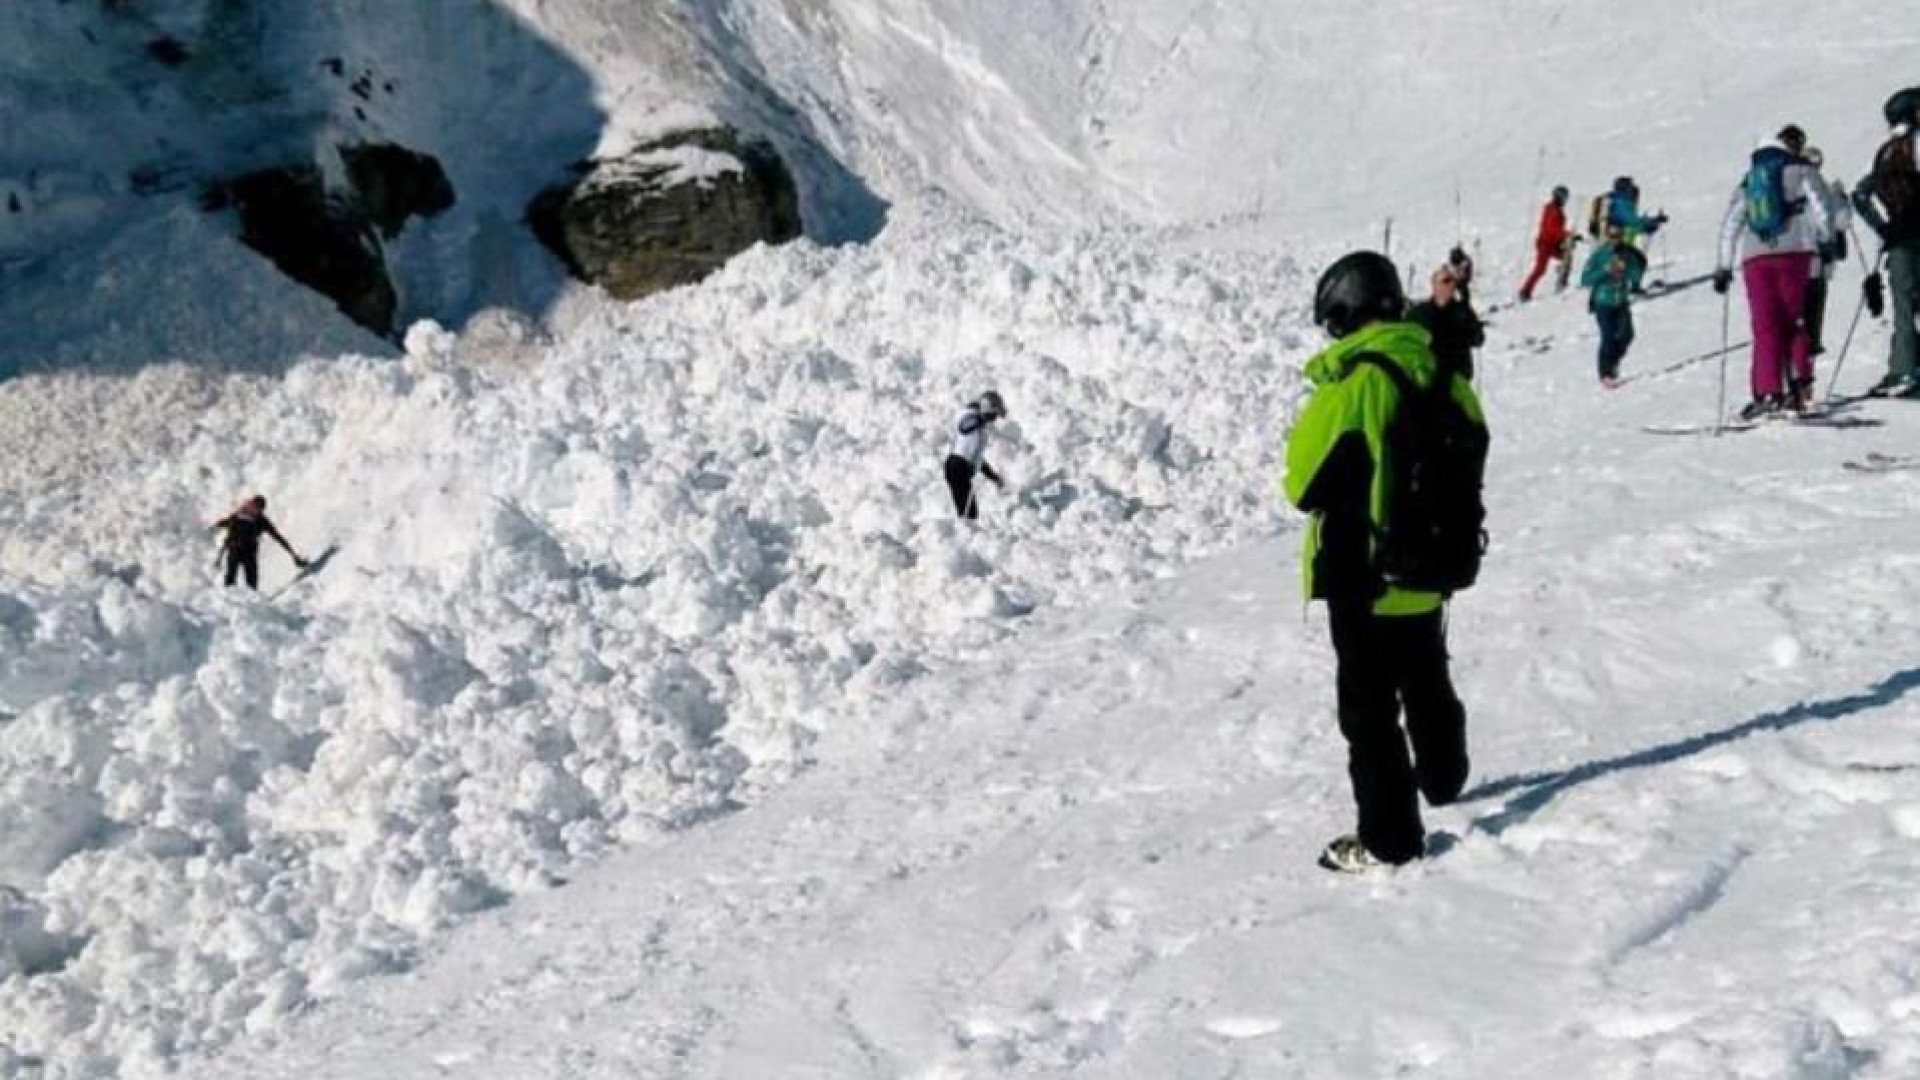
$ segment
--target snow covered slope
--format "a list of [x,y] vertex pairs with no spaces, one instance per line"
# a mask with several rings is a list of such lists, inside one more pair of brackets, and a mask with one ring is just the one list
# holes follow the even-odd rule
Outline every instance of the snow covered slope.
[[[820,113],[855,131],[871,156],[904,156],[911,177],[932,182],[1005,220],[1031,216],[1072,225],[1121,220],[1214,229],[1213,242],[1374,238],[1389,214],[1418,243],[1519,229],[1538,191],[1558,179],[1586,192],[1621,172],[1636,174],[1650,198],[1676,208],[1711,177],[1714,196],[1734,182],[1730,162],[1791,115],[1826,142],[1830,157],[1855,168],[1878,132],[1876,103],[1911,65],[1915,44],[1905,9],[1850,1],[1824,6],[1820,19],[1779,0],[1723,0],[1682,10],[1660,0],[1592,4],[1498,0],[1366,5],[1192,0],[989,0],[961,5],[928,0],[821,0],[817,3],[736,3],[732,16],[794,100],[830,102]],[[885,170],[876,182],[896,194],[902,179]]]
[[[1713,396],[1716,367],[1704,363],[1603,396],[1587,387],[1588,336],[1572,304],[1550,303],[1506,322],[1482,374],[1500,436],[1489,578],[1453,611],[1457,674],[1470,709],[1477,779],[1462,804],[1430,815],[1440,857],[1373,881],[1329,877],[1311,866],[1319,844],[1350,821],[1321,617],[1301,618],[1290,539],[1250,546],[1089,613],[1050,613],[1018,639],[902,688],[874,725],[828,731],[816,770],[748,812],[612,860],[582,882],[470,923],[421,968],[240,1051],[208,1075],[317,1078],[914,1077],[1493,1077],[1648,1078],[1907,1077],[1920,1068],[1920,910],[1909,886],[1920,865],[1920,674],[1911,656],[1920,563],[1905,542],[1920,495],[1920,471],[1861,476],[1839,466],[1864,448],[1909,445],[1920,426],[1904,402],[1847,414],[1877,426],[1836,430],[1779,426],[1720,438],[1647,435],[1641,423],[1693,420]],[[1642,372],[1696,340],[1712,294],[1648,304]]]
[[[1841,458],[1910,442],[1916,419],[1893,404],[1858,409],[1861,428],[1654,437],[1643,424],[1710,419],[1716,364],[1668,365],[1718,342],[1719,302],[1702,288],[1646,305],[1626,391],[1592,391],[1590,323],[1573,297],[1500,316],[1483,378],[1498,439],[1495,563],[1454,623],[1483,786],[1433,822],[1452,838],[1441,860],[1374,883],[1321,881],[1310,855],[1347,817],[1322,630],[1297,614],[1293,523],[1274,503],[1275,460],[1315,336],[1302,311],[1315,265],[1389,216],[1423,264],[1455,240],[1485,240],[1483,299],[1505,292],[1543,187],[1632,173],[1677,218],[1656,270],[1675,279],[1701,271],[1718,210],[1752,135],[1799,120],[1848,176],[1876,135],[1878,102],[1920,55],[1891,12],[1841,2],[1811,44],[1802,8],[1730,1],[1677,17],[1660,5],[1456,4],[1390,13],[1271,3],[525,2],[512,7],[351,3],[277,44],[303,55],[334,33],[380,67],[422,64],[441,95],[387,115],[508,206],[544,166],[503,131],[586,151],[692,115],[770,127],[818,158],[809,173],[841,240],[890,199],[888,227],[871,246],[754,251],[703,286],[628,307],[557,291],[530,318],[486,305],[463,274],[486,207],[401,254],[453,312],[391,359],[209,230],[181,193],[152,212],[59,196],[31,255],[9,256],[0,313],[48,367],[0,390],[0,1076],[471,1076],[1508,1076],[1514,1062],[1575,1077],[1909,1076],[1920,1056],[1912,854],[1917,825],[1908,532],[1920,473],[1846,474]],[[212,589],[205,523],[253,489],[309,555],[339,545],[322,574],[295,583],[268,552],[268,599]],[[956,530],[934,472],[953,409],[991,384],[1013,404],[983,530]],[[0,13],[1,76],[50,104],[75,88],[35,38],[92,6],[32,2]],[[62,123],[118,114],[120,134],[164,110],[107,64]],[[1885,336],[1870,328],[1848,379],[1866,381]],[[6,168],[41,151],[9,127]]]
[[[579,862],[738,810],[816,758],[820,733],[865,727],[902,685],[1018,630],[1036,608],[1084,606],[1273,527],[1274,422],[1296,393],[1300,279],[1284,260],[1143,259],[1134,248],[1083,241],[1023,241],[933,217],[868,249],[793,247],[746,257],[708,285],[628,308],[583,300],[553,341],[517,323],[475,326],[459,337],[417,326],[406,361],[309,360],[278,378],[215,376],[174,364],[126,380],[54,374],[16,381],[0,399],[0,432],[17,455],[0,488],[0,872],[31,900],[15,914],[34,944],[0,953],[12,978],[0,984],[1,1042],[84,1075],[142,1068],[261,1027],[363,975],[406,968],[451,919],[572,877]],[[246,490],[267,491],[276,520],[308,554],[340,545],[322,574],[293,586],[269,551],[266,603],[213,590],[206,524]],[[995,457],[1014,486],[981,496],[1000,529],[957,533],[935,471],[953,410],[991,384],[1016,410]]]

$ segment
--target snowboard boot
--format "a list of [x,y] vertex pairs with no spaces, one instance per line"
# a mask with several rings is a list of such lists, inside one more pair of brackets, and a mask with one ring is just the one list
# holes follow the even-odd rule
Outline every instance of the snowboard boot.
[[1328,843],[1317,860],[1320,867],[1339,873],[1358,874],[1389,868],[1393,865],[1373,855],[1364,845],[1356,834],[1347,834],[1336,838]]

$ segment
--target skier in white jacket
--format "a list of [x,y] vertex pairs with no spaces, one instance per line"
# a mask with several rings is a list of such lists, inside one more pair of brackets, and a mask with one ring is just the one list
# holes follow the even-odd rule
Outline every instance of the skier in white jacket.
[[1832,231],[1825,202],[1817,197],[1819,174],[1803,157],[1807,136],[1797,125],[1789,124],[1769,143],[1752,153],[1746,178],[1734,191],[1722,227],[1718,265],[1713,282],[1715,292],[1727,293],[1737,255],[1745,283],[1753,338],[1750,384],[1753,399],[1740,413],[1745,420],[1791,408],[1798,413],[1810,406],[1814,384],[1811,341],[1805,319],[1807,287],[1820,251],[1831,241]]
[[944,466],[944,472],[957,515],[969,520],[978,518],[978,508],[974,493],[974,481],[976,473],[999,486],[1004,482],[986,461],[984,456],[990,424],[1007,416],[1005,403],[996,391],[989,390],[974,402],[968,404],[955,421],[955,431]]

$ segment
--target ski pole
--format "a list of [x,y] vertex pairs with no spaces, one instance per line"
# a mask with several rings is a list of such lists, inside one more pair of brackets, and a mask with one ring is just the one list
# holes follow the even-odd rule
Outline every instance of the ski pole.
[[[1835,361],[1834,369],[1830,378],[1827,398],[1830,402],[1836,394],[1838,378],[1842,370],[1857,328],[1865,311],[1867,303],[1867,293],[1863,285],[1855,313],[1851,321],[1841,349]],[[1885,254],[1883,249],[1868,274],[1877,273]]]
[[1729,352],[1731,295],[1730,288],[1723,296],[1723,308],[1721,346],[1719,365],[1719,388],[1713,434],[1717,437],[1722,434],[1726,409],[1727,356]]

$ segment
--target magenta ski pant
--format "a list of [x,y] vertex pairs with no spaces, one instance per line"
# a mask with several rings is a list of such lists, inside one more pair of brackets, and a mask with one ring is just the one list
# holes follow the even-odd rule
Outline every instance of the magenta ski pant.
[[1810,382],[1813,377],[1811,339],[1805,323],[1806,293],[1814,256],[1806,251],[1755,256],[1742,266],[1752,329],[1751,389],[1755,398],[1782,393],[1786,380]]

